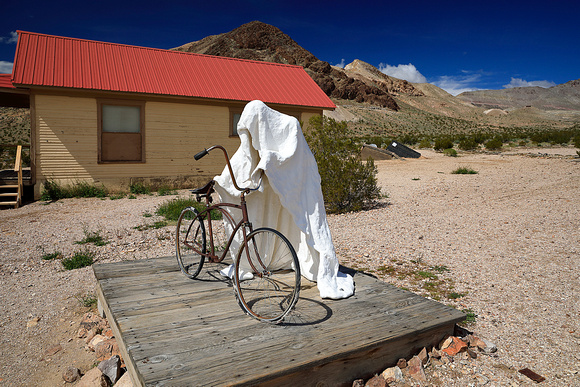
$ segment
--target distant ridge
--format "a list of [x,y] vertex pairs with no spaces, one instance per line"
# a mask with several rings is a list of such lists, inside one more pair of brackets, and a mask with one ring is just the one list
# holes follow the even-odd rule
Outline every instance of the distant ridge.
[[578,79],[548,88],[534,87],[521,87],[498,90],[484,90],[465,92],[456,97],[477,106],[485,108],[514,109],[519,108],[532,107],[543,110],[580,110],[580,79]]

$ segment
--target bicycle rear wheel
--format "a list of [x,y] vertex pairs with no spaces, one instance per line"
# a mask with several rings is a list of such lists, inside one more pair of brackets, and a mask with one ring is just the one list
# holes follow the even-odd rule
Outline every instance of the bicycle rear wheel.
[[[301,279],[299,262],[295,250],[285,236],[276,230],[268,228],[260,228],[249,234],[246,239],[246,243],[242,244],[236,258],[234,279],[236,297],[242,309],[251,316],[259,320],[276,323],[281,322],[286,315],[293,309],[298,299]],[[253,273],[253,278],[244,280],[244,271]]]
[[193,279],[199,274],[203,266],[205,260],[204,255],[206,252],[206,236],[205,227],[201,218],[197,210],[191,206],[182,211],[178,219],[176,231],[176,257],[181,270],[186,276]]

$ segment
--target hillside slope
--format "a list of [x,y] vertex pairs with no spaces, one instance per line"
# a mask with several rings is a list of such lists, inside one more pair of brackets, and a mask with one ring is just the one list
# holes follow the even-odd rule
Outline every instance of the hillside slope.
[[521,87],[498,90],[483,90],[467,92],[458,95],[457,98],[477,106],[489,108],[514,109],[528,107],[533,107],[544,110],[580,110],[580,79],[547,88],[535,87]]

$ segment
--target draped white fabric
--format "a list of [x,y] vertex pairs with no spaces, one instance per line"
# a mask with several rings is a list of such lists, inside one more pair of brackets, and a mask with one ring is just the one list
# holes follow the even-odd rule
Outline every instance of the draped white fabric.
[[[354,294],[354,281],[350,275],[339,272],[339,266],[326,217],[320,182],[320,177],[315,159],[307,144],[297,119],[273,110],[260,101],[252,101],[245,106],[237,127],[241,145],[231,159],[232,167],[239,187],[257,187],[262,176],[261,189],[246,195],[249,217],[255,229],[261,227],[271,227],[281,232],[290,240],[298,255],[302,275],[310,280],[316,281],[321,297],[335,299],[345,298]],[[221,175],[215,177],[216,189],[223,202],[239,202],[240,193],[233,185],[229,172],[226,167]],[[232,209],[232,214],[237,220],[241,215]],[[233,245],[232,253],[234,255],[237,247]]]

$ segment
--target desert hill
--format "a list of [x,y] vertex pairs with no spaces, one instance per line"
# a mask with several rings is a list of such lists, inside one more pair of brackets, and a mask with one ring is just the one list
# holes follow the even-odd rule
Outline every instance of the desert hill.
[[201,40],[185,44],[173,49],[181,51],[212,55],[296,65],[302,66],[328,96],[334,98],[364,102],[394,110],[399,108],[386,86],[368,84],[349,76],[341,69],[333,67],[327,62],[320,60],[302,47],[276,27],[258,21],[254,21],[222,34],[209,36]]
[[534,107],[543,110],[578,110],[580,107],[580,79],[547,88],[537,87],[521,87],[499,90],[484,90],[465,92],[457,96],[458,98],[474,105],[486,108],[515,109],[515,108]]

